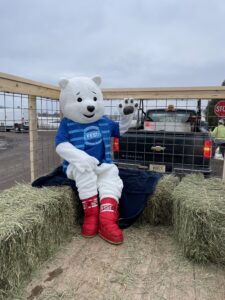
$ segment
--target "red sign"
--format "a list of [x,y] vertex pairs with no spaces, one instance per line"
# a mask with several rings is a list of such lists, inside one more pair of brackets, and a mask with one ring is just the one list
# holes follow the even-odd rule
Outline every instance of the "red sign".
[[214,112],[217,116],[224,117],[225,115],[225,100],[221,100],[223,101],[220,101],[216,104],[214,108]]

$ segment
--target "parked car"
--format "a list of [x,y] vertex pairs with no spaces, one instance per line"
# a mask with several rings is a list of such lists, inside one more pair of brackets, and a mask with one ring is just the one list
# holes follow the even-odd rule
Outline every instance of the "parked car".
[[159,172],[170,172],[181,173],[200,172],[206,175],[211,173],[212,140],[207,128],[207,123],[203,121],[196,111],[191,109],[175,109],[172,105],[165,109],[149,109],[145,112],[143,111],[140,119],[136,126],[131,128],[119,139],[114,139],[114,161],[121,167],[131,167],[149,170]]

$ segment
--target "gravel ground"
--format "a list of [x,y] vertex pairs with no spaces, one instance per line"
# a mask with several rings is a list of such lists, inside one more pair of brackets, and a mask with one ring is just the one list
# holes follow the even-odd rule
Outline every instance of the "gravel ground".
[[[17,182],[30,182],[30,166],[29,143],[29,133],[0,132],[0,166],[1,164],[0,173],[0,190],[10,187]],[[58,157],[55,152],[54,145],[54,141],[55,131],[39,131],[38,134],[38,138],[39,144],[38,148],[39,174],[44,174],[49,172],[55,168],[60,162]]]

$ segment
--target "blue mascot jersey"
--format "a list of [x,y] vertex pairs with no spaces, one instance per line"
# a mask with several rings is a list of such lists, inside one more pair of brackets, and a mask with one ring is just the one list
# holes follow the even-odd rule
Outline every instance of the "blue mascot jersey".
[[[84,151],[91,156],[92,156],[99,160],[100,163],[107,162],[111,163],[111,137],[120,137],[119,128],[119,123],[113,121],[104,116],[99,120],[95,122],[87,124],[83,124],[77,123],[67,118],[63,118],[61,122],[56,135],[55,142],[56,146],[64,142],[68,142],[70,143],[79,149]],[[68,165],[68,161],[64,161],[63,166],[65,172]]]

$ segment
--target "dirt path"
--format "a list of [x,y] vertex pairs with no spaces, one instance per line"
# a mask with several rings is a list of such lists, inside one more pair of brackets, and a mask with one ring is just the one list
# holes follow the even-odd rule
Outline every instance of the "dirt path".
[[74,236],[73,241],[62,248],[50,262],[46,263],[35,275],[26,288],[22,297],[17,299],[36,299],[40,300],[55,299],[63,299],[67,300],[78,299],[120,299],[179,300],[225,300],[225,271],[213,265],[205,267],[193,264],[182,257],[173,238],[171,228],[159,227],[139,227],[135,226],[124,231],[126,240],[124,244],[119,246],[110,245],[97,236],[92,239],[85,239],[78,233]]

